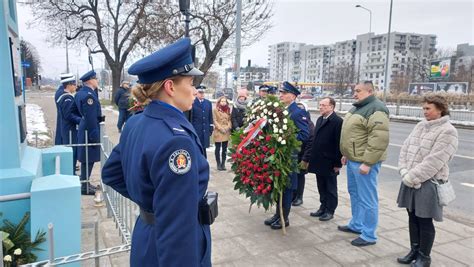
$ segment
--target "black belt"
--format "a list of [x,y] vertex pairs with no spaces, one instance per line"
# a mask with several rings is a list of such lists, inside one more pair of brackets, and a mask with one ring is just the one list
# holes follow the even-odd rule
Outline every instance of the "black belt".
[[145,211],[144,210],[140,208],[140,218],[146,223],[150,225],[153,225],[155,221],[155,218],[153,213]]
[[[218,215],[218,207],[217,202],[218,198],[218,194],[214,192],[208,192],[199,205],[198,218],[200,224],[209,225],[213,223],[215,219]],[[140,217],[145,223],[150,225],[154,225],[155,221],[155,217],[152,212],[148,212],[140,208]]]

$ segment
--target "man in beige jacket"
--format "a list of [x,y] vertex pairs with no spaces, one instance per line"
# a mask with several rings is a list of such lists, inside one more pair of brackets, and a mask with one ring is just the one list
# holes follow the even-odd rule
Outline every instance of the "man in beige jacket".
[[377,239],[376,232],[378,221],[378,209],[377,176],[382,162],[386,157],[386,151],[389,141],[389,112],[384,103],[379,100],[373,95],[374,89],[372,82],[369,81],[356,85],[354,91],[354,97],[356,101],[353,108],[346,115],[343,122],[340,143],[340,147],[342,155],[342,163],[347,165],[348,190],[350,195],[352,217],[348,225],[337,227],[341,231],[359,234],[359,236],[350,243],[355,246],[365,246],[375,244]]

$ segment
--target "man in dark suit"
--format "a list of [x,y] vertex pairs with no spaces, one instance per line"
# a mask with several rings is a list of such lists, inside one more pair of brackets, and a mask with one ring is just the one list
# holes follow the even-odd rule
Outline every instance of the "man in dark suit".
[[191,122],[195,129],[200,141],[203,148],[205,149],[210,146],[210,137],[212,134],[214,127],[213,122],[212,107],[212,103],[207,99],[205,99],[205,86],[200,85],[196,87],[198,93],[193,103],[192,109]]
[[320,116],[316,123],[313,136],[307,145],[301,164],[301,168],[306,169],[311,173],[316,173],[318,191],[320,196],[320,208],[315,212],[309,214],[314,217],[319,217],[319,221],[327,221],[332,219],[336,208],[338,204],[337,185],[337,176],[342,165],[340,160],[342,156],[339,147],[341,133],[341,129],[343,121],[334,111],[335,107],[335,99],[328,97],[321,100],[319,104]]

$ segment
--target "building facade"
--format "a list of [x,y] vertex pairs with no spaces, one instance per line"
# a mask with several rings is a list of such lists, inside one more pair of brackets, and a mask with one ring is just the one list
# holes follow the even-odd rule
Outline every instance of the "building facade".
[[385,62],[387,47],[387,34],[378,34],[370,33],[359,35],[354,39],[347,40],[328,45],[308,45],[301,43],[293,43],[285,42],[269,46],[269,66],[270,80],[279,81],[288,80],[302,82],[314,82],[347,84],[356,83],[363,80],[372,80],[377,88],[383,90],[385,80],[387,76],[388,88],[393,78],[402,75],[411,75],[411,77],[424,80],[426,77],[415,77],[423,73],[420,69],[429,66],[429,61],[436,51],[436,35],[392,32],[390,36],[388,75],[385,75]]

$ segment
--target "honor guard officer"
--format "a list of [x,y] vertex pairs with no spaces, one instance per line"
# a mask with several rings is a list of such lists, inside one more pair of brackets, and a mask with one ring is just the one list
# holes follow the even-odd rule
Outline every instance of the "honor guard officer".
[[142,113],[133,116],[129,119],[122,132],[119,143],[113,150],[102,171],[102,181],[140,206],[140,215],[136,222],[132,238],[130,266],[211,266],[211,247],[210,224],[213,220],[206,220],[206,210],[200,207],[207,205],[205,199],[209,178],[209,165],[205,157],[205,151],[193,126],[185,117],[183,112],[191,109],[197,92],[193,85],[194,76],[204,74],[193,66],[190,39],[184,38],[134,63],[129,69],[129,74],[138,76],[140,83],[132,89],[132,94],[142,103],[148,104]]
[[200,85],[196,87],[197,91],[197,96],[194,101],[192,109],[192,117],[191,122],[195,129],[195,130],[199,137],[201,144],[206,150],[210,145],[210,136],[212,135],[214,127],[213,123],[212,104],[208,99],[205,99],[205,86]]
[[[74,95],[76,91],[76,78],[77,77],[73,76],[68,78],[61,80],[61,83],[64,88],[64,92],[58,99],[56,103],[58,107],[59,118],[61,127],[60,132],[62,138],[61,141],[62,144],[77,144],[77,125],[79,125],[81,118],[75,113],[76,107],[74,100]],[[72,147],[73,153],[73,170],[75,170],[77,158],[77,150],[75,146]]]
[[[57,114],[56,121],[55,144],[56,145],[60,145],[64,143],[62,143],[61,128],[61,120],[59,116],[59,109],[57,103],[58,100],[61,95],[64,94],[64,87],[62,83],[58,86],[58,87],[55,93],[54,99],[55,99],[56,108]],[[60,74],[60,79],[61,81],[67,78],[73,77],[74,75],[70,73]]]
[[[288,82],[284,82],[280,91],[280,100],[287,106],[290,116],[298,130],[296,139],[304,143],[309,137],[309,132],[308,119],[306,116],[306,112],[298,107],[295,101],[296,98],[300,93],[298,89]],[[285,190],[283,194],[283,215],[285,222],[285,226],[289,226],[289,221],[288,217],[290,212],[293,191],[296,190],[298,181],[296,172],[294,172],[289,174],[291,184]],[[279,209],[277,209],[277,213],[269,219],[265,220],[265,225],[271,226],[272,229],[282,229],[282,224],[280,220]],[[296,151],[293,155],[296,161],[298,156]]]
[[[97,95],[95,91],[98,87],[98,82],[95,71],[91,70],[82,76],[80,79],[83,83],[82,89],[76,94],[75,101],[79,112],[82,117],[79,124],[78,135],[78,144],[95,144],[100,143],[100,132],[99,123],[104,120],[101,111],[101,106]],[[81,181],[88,180],[92,171],[94,163],[100,161],[100,145],[93,145],[91,146],[79,146],[77,150],[78,155],[78,159],[81,163]],[[83,194],[87,194],[91,195],[95,194],[95,187],[88,182],[87,182],[82,184],[81,190]]]

